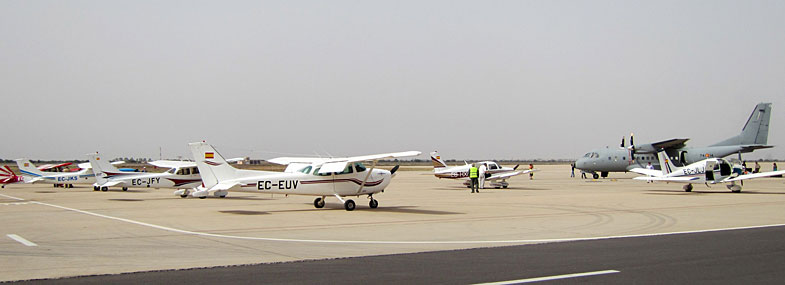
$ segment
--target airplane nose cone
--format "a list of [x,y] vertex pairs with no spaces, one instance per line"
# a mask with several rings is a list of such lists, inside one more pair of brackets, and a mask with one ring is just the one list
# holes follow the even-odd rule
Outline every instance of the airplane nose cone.
[[584,167],[586,163],[584,159],[579,159],[575,162],[576,168],[583,169],[583,167]]

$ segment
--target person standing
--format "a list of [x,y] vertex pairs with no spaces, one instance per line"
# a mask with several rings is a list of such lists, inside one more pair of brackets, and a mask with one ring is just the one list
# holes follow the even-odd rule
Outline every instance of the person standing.
[[753,173],[759,173],[760,171],[761,166],[760,165],[756,160]]
[[529,164],[529,168],[530,172],[529,171],[530,180],[533,180],[534,171],[534,167],[533,164]]
[[478,185],[479,170],[478,169],[475,165],[476,164],[472,164],[469,170],[469,176],[471,183],[471,185],[472,193],[479,192]]
[[[646,165],[646,169],[653,170],[654,170],[654,168],[652,164],[650,163],[652,162],[648,162],[647,167]],[[651,180],[647,180],[647,183],[652,183],[652,181]],[[652,176],[650,175],[649,175],[650,177]]]
[[484,163],[480,165],[478,173],[479,179],[479,189],[484,189],[485,177],[487,169],[487,167]]
[[571,165],[571,176],[569,177],[574,178],[575,176],[575,162],[572,162]]

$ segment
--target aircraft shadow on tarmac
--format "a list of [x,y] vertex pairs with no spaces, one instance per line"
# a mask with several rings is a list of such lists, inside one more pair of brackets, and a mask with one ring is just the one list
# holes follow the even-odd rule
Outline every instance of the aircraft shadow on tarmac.
[[779,195],[785,195],[785,192],[771,192],[749,191],[743,191],[739,193],[733,193],[729,190],[718,190],[714,191],[710,190],[694,190],[691,192],[686,192],[682,190],[647,190],[648,192],[644,194],[653,195],[689,195],[712,194],[722,194],[733,195],[756,194]]
[[[517,190],[553,190],[549,188],[520,187],[509,187],[507,188],[490,188],[480,189],[481,191],[488,192],[500,191]],[[471,188],[461,187],[436,187],[438,188],[433,188],[430,190],[449,191],[464,191],[471,192]]]
[[260,211],[238,210],[227,210],[225,211],[220,211],[218,212],[228,214],[243,215],[267,215],[271,213]]
[[[381,206],[375,209],[371,209],[367,207],[358,206],[355,211],[372,212],[399,213],[430,215],[449,215],[464,214],[466,213],[444,211],[426,210],[420,209],[410,206],[391,206],[387,207]],[[310,212],[327,211],[346,211],[342,204],[331,204],[327,203],[323,209],[319,209],[313,208],[311,204],[307,204],[312,207],[303,209],[291,210],[279,210],[262,212],[267,214],[276,213]],[[254,212],[252,211],[238,211],[234,210],[232,211],[218,211],[222,213],[239,214],[246,214],[242,212]]]

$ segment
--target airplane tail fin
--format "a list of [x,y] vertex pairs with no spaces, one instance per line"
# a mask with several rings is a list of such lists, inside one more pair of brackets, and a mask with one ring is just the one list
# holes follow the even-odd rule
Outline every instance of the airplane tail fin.
[[435,152],[431,152],[431,158],[433,165],[435,169],[447,167],[447,165],[441,158],[438,154],[437,151],[433,151]]
[[21,159],[16,159],[16,161],[18,168],[22,174],[28,175],[36,177],[44,176],[46,174],[45,173],[38,169],[33,163],[28,160],[30,159],[23,158]]
[[225,180],[232,179],[237,177],[237,169],[230,165],[211,145],[204,142],[197,142],[193,143],[189,143],[189,148],[198,167],[204,186],[209,189],[220,182]]
[[659,152],[658,153],[658,158],[663,175],[667,175],[679,169],[680,168],[676,167],[668,157],[667,153],[665,151],[661,151]]
[[712,146],[739,145],[766,145],[768,137],[769,125],[771,114],[771,103],[758,103],[745,124],[740,134],[715,144]]
[[107,177],[110,177],[111,173],[120,173],[120,170],[110,163],[100,155],[96,151],[96,153],[87,155],[93,172],[95,176],[97,184],[103,184],[108,182]]

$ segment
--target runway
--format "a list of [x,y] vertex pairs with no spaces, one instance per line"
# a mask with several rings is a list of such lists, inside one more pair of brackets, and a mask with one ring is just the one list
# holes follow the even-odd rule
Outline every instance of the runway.
[[[626,180],[634,175],[621,175],[622,179],[593,181],[569,178],[569,166],[541,166],[533,181],[521,176],[511,179],[511,189],[487,189],[472,195],[456,181],[438,180],[425,171],[401,171],[384,193],[376,197],[380,202],[379,209],[370,209],[363,198],[356,199],[359,209],[347,213],[335,199],[328,199],[326,209],[314,209],[311,197],[242,193],[232,193],[225,199],[182,199],[173,195],[171,190],[135,189],[128,191],[93,192],[91,188],[60,189],[45,185],[8,186],[0,192],[0,226],[3,230],[0,242],[0,280],[18,280],[174,269],[313,260],[333,262],[338,258],[418,253],[459,252],[453,250],[532,244],[521,248],[600,242],[611,244],[628,240],[668,239],[696,235],[724,235],[729,232],[685,233],[749,227],[741,232],[775,230],[755,227],[785,224],[785,179],[766,179],[745,183],[744,193],[734,194],[720,185],[709,188],[697,184],[693,193],[682,192],[680,185]],[[594,270],[532,273],[503,280],[607,270],[598,267]],[[617,278],[628,273],[623,272],[585,278]],[[494,280],[455,280],[460,283],[504,281]],[[13,235],[34,244],[30,246],[8,236]]]
[[621,284],[706,283],[719,284],[781,283],[785,275],[785,264],[779,261],[785,259],[785,244],[781,241],[785,233],[785,227],[766,228],[651,237],[555,243],[420,253],[299,262],[138,273],[75,278],[34,282],[42,284],[131,284],[160,283],[211,284],[220,283],[243,284],[304,284],[353,282],[360,283],[399,284],[466,284],[505,283],[518,284],[522,282],[557,281],[562,283]]

